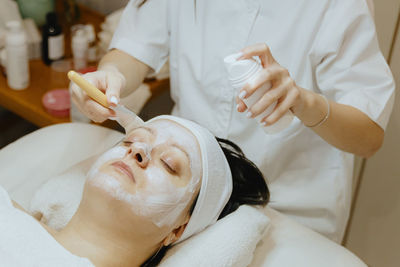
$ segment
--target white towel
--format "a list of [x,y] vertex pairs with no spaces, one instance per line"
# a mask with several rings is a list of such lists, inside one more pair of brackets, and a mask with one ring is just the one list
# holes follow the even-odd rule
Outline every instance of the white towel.
[[30,203],[29,212],[36,218],[40,218],[40,221],[54,229],[59,230],[65,227],[75,213],[79,206],[81,200],[87,171],[98,156],[94,156],[73,166],[63,173],[49,180],[40,187],[35,193]]
[[159,266],[162,267],[170,267],[183,266],[200,267],[204,266],[211,267],[240,267],[247,266],[251,263],[256,246],[267,230],[270,222],[269,218],[256,208],[244,205],[237,210],[206,229],[202,232],[174,246],[169,250]]
[[0,186],[0,251],[0,265],[3,266],[21,267],[26,266],[37,266],[46,267],[59,266],[92,267],[94,266],[88,259],[79,257],[72,254],[63,247],[32,217],[19,209],[14,208],[6,191]]

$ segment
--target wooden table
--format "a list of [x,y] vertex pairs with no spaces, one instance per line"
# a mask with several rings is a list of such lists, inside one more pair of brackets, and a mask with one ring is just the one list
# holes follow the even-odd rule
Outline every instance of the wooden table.
[[[27,89],[20,91],[13,90],[8,87],[6,78],[0,74],[0,105],[9,110],[15,113],[21,117],[40,127],[58,123],[70,122],[70,118],[57,118],[46,112],[45,108],[42,105],[42,97],[47,91],[58,88],[67,88],[69,83],[66,73],[56,72],[46,65],[40,60],[34,60],[30,62],[30,84]],[[156,96],[163,90],[169,86],[169,79],[159,81],[157,80],[150,80],[144,81],[150,86],[152,93],[152,97]]]
[[[57,118],[48,113],[42,105],[42,96],[48,91],[58,88],[68,88],[69,82],[66,73],[56,72],[46,65],[40,60],[32,60],[30,63],[30,84],[27,89],[20,91],[13,90],[8,87],[6,78],[0,74],[0,105],[36,125],[40,127],[58,123],[70,122],[70,118]],[[104,16],[80,5],[81,18],[74,23],[90,23],[94,25],[97,33],[100,27],[100,23],[104,20]],[[169,88],[169,79],[164,80],[144,80],[150,87],[152,94],[152,98],[157,96],[163,90]],[[64,26],[66,37],[65,49],[66,48],[66,57],[71,57],[70,38],[68,30],[69,26]],[[115,123],[109,122],[103,126],[113,127]],[[58,13],[64,12],[61,9]]]
[[6,78],[3,76],[0,77],[0,105],[27,120],[40,127],[41,127],[57,123],[69,122],[69,118],[58,118],[47,113],[42,105],[42,96],[48,91],[57,88],[68,88],[68,83],[67,78],[61,73],[53,71],[40,60],[35,60],[30,62],[30,85],[27,89],[19,91],[14,90],[8,87]]

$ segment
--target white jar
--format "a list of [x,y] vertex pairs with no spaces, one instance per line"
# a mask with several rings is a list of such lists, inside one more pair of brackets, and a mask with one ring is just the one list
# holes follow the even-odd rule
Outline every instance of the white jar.
[[[260,63],[253,59],[236,60],[242,55],[237,53],[228,56],[224,58],[224,62],[228,73],[228,78],[233,88],[237,90],[237,94],[248,83],[253,83],[263,69]],[[272,113],[277,103],[277,101],[272,104],[263,112],[256,117],[255,118],[262,127],[267,134],[274,134],[279,132],[285,129],[289,126],[293,119],[293,114],[289,111],[282,117],[278,121],[271,125],[265,127],[261,125],[260,120],[265,117]],[[271,87],[271,83],[266,83],[259,88],[250,96],[243,100],[247,107],[249,108],[259,100]]]
[[26,38],[25,33],[22,27],[21,22],[17,21],[10,21],[7,23],[6,48],[6,66],[7,78],[8,86],[13,89],[17,90],[21,90],[27,88],[29,84],[29,66],[28,47]]

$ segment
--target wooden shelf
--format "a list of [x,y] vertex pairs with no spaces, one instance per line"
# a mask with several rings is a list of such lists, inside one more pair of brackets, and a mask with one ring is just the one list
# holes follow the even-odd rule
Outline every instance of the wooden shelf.
[[[27,89],[20,91],[13,90],[8,87],[6,78],[0,74],[0,105],[38,126],[42,127],[53,124],[69,122],[70,118],[57,118],[46,112],[42,104],[42,98],[45,93],[51,90],[59,88],[68,88],[69,81],[65,73],[54,71],[40,60],[32,60],[30,63],[30,84]],[[84,7],[80,6],[81,17],[77,23],[92,23],[98,32],[100,23],[104,20],[104,16]],[[157,96],[162,90],[169,88],[169,79],[163,80],[144,80],[150,87],[153,97]],[[68,32],[66,30],[66,56],[70,55]],[[104,126],[115,128],[112,123],[104,123]]]
[[[70,122],[69,118],[57,118],[46,112],[46,111],[42,104],[42,96],[48,91],[58,88],[68,88],[69,81],[65,73],[56,72],[46,65],[40,60],[34,60],[30,62],[30,74],[31,78],[30,85],[27,89],[20,91],[13,90],[7,86],[6,78],[0,75],[0,105],[27,120],[40,127],[58,123]],[[163,90],[167,89],[169,86],[169,79],[163,80],[150,80],[144,81],[149,85],[152,92],[152,97],[156,96]]]

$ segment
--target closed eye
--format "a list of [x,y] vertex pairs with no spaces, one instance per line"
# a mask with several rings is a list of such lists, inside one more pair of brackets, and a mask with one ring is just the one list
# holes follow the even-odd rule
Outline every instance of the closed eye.
[[128,141],[124,140],[122,142],[124,146],[129,146],[134,143],[132,141]]
[[166,161],[161,160],[164,166],[169,172],[173,174],[177,174],[175,170],[169,165],[165,162]]

